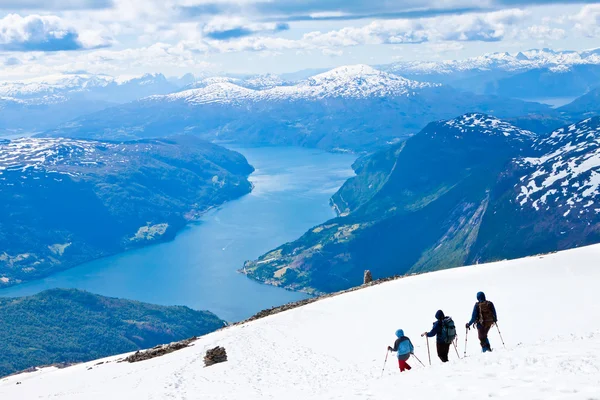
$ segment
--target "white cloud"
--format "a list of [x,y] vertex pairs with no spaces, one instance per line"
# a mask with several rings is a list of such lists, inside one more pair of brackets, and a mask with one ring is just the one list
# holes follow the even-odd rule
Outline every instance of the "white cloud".
[[77,50],[102,47],[110,45],[110,40],[100,36],[93,32],[80,33],[57,16],[48,16],[32,15],[25,17],[15,14],[9,14],[0,20],[0,49],[7,51],[60,51]]
[[575,22],[575,29],[583,35],[589,37],[600,37],[600,4],[594,4],[592,5],[588,5],[583,7],[579,13],[575,15],[570,18],[571,21]]

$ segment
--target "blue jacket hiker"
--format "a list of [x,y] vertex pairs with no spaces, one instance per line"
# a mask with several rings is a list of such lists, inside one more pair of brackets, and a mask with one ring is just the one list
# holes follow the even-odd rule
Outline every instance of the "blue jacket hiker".
[[442,362],[448,362],[448,356],[451,342],[447,344],[442,334],[444,321],[446,317],[442,310],[438,310],[435,315],[436,320],[433,324],[433,326],[430,332],[424,332],[421,336],[433,337],[436,336],[436,347],[438,356]]
[[414,347],[408,337],[404,336],[404,332],[401,328],[396,331],[396,340],[393,347],[388,346],[388,351],[397,352],[397,356],[398,358],[400,371],[402,372],[405,370],[409,370],[412,368],[406,362],[414,351]]
[[497,322],[497,315],[495,307],[491,301],[487,301],[485,294],[482,292],[477,292],[477,302],[473,308],[471,320],[466,325],[467,330],[474,325],[477,327],[479,340],[482,348],[482,352],[492,351],[488,336],[489,331],[493,325]]

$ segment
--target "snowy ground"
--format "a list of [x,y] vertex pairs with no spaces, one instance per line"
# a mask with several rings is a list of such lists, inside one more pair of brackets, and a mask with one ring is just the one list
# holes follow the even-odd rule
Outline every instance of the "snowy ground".
[[[190,348],[148,361],[132,364],[111,362],[100,365],[93,362],[61,370],[50,369],[0,380],[0,399],[246,399],[477,399],[490,398],[523,399],[600,399],[600,303],[597,292],[600,275],[600,245],[550,255],[426,274],[387,283],[324,300],[287,312],[205,336]],[[420,333],[430,328],[437,308],[441,308],[455,319],[460,332],[459,353],[462,358],[464,351],[464,325],[468,319],[478,290],[483,290],[497,306],[500,327],[508,348],[502,348],[497,331],[493,330],[490,336],[495,352],[481,355],[474,331],[470,332],[466,359],[458,360],[453,349],[450,363],[442,365],[435,355],[432,341],[432,366],[422,367],[413,359],[409,361],[414,370],[400,374],[392,354],[381,377],[386,346],[393,344],[395,330],[402,327],[415,344],[417,356],[427,364],[427,349]],[[217,345],[227,347],[229,362],[204,369],[202,359],[206,350]]]

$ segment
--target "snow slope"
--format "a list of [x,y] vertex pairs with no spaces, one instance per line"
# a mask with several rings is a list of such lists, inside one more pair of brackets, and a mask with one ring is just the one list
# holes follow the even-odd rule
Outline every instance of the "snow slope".
[[[53,368],[0,380],[0,398],[5,399],[273,399],[436,399],[443,393],[445,399],[600,399],[600,310],[596,293],[600,270],[597,265],[600,254],[600,244],[550,255],[442,271],[398,280],[341,295],[243,325],[231,327],[201,338],[193,347],[158,358],[134,364],[116,363],[117,356],[100,365],[94,362],[59,370]],[[393,343],[395,329],[402,328],[415,344],[417,356],[427,364],[427,348],[419,334],[430,327],[436,310],[440,307],[457,321],[461,357],[464,350],[464,330],[459,328],[469,319],[477,290],[484,290],[495,304],[507,348],[503,349],[494,328],[490,336],[495,351],[490,354],[480,354],[474,331],[470,333],[466,359],[458,360],[453,349],[450,363],[442,365],[432,353],[432,366],[424,368],[414,360],[409,361],[414,370],[400,375],[394,356],[390,355],[382,378],[384,350]],[[230,357],[227,363],[204,369],[202,359],[206,350],[217,345],[225,346]]]

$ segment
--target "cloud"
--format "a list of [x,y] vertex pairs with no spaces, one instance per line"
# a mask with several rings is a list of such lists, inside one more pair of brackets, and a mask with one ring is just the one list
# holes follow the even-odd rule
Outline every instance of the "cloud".
[[3,63],[6,66],[15,66],[20,65],[23,63],[18,58],[14,57],[9,57],[5,59]]
[[68,26],[61,18],[54,16],[48,16],[32,15],[25,17],[15,14],[10,14],[0,20],[0,50],[21,52],[34,51],[52,52],[57,51],[68,51],[104,47],[110,44],[109,40],[88,32],[81,36],[74,28]]
[[575,29],[584,36],[594,38],[600,36],[600,4],[596,4],[594,5],[589,5],[585,6],[581,9],[579,13],[569,18],[575,23]]
[[205,37],[215,40],[227,40],[262,34],[267,34],[276,33],[289,30],[290,28],[289,24],[285,23],[251,23],[240,18],[230,18],[218,17],[213,19],[202,27],[202,32]]
[[408,19],[400,20],[383,20],[375,21],[361,27],[348,27],[338,30],[324,33],[316,32],[306,33],[301,40],[314,46],[331,47],[340,47],[375,44],[416,44],[428,42],[445,41],[461,42],[474,41],[492,42],[502,40],[513,26],[527,17],[528,13],[518,9],[486,13],[480,13],[412,20]]
[[[289,21],[377,19],[404,19],[425,18],[445,15],[495,11],[522,6],[573,4],[571,0],[486,0],[482,1],[468,0],[447,0],[443,1],[425,0],[405,0],[401,1],[377,0],[280,0],[273,1],[255,0],[219,1],[203,0],[187,0],[175,6],[182,17],[193,18],[218,15],[252,15],[264,21]],[[577,3],[597,3],[599,0],[577,0]]]
[[11,10],[67,10],[90,9],[96,9],[109,8],[113,6],[113,0],[0,0],[0,9]]

